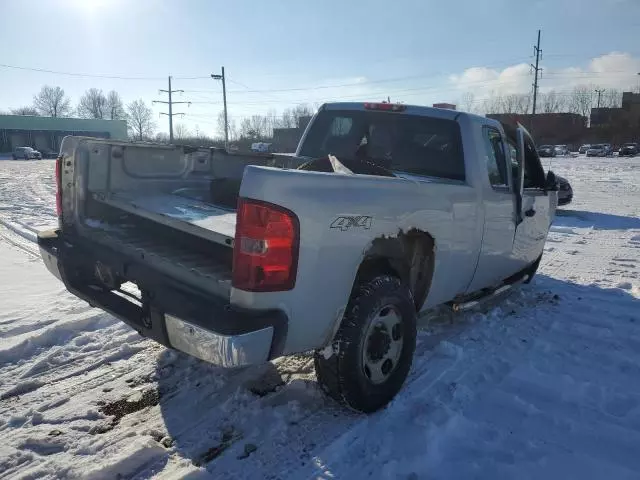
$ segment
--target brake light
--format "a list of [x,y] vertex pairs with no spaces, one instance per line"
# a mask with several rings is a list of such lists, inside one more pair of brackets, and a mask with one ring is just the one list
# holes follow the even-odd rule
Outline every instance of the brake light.
[[365,103],[364,108],[368,110],[374,110],[387,111],[398,112],[406,110],[406,106],[401,104],[383,103]]
[[56,160],[55,167],[56,194],[56,212],[58,217],[61,217],[62,213],[62,187],[61,183],[62,165],[62,157],[58,156]]
[[294,213],[282,207],[265,202],[243,198],[238,199],[237,218],[234,248],[232,286],[239,289],[256,292],[290,291],[295,285],[297,270],[299,243],[299,221]]

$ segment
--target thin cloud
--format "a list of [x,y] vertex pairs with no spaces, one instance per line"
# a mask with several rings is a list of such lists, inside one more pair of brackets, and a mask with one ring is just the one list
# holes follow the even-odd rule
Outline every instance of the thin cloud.
[[[552,68],[541,65],[543,69],[539,88],[543,91],[554,90],[569,90],[578,85],[588,85],[592,84],[611,89],[632,89],[637,83],[640,70],[640,58],[624,52],[613,52],[590,59],[586,66],[570,66],[562,68]],[[495,92],[505,94],[530,92],[532,88],[533,74],[529,65],[525,64],[517,64],[500,70],[484,67],[473,67],[465,70],[461,73],[449,77],[450,85],[460,92],[472,91],[477,97]]]

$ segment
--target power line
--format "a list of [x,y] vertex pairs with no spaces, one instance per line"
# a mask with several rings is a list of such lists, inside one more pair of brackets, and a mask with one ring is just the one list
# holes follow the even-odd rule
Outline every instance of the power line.
[[[38,68],[20,66],[4,64],[0,64],[0,68],[5,68],[28,71],[77,77],[96,78],[110,79],[129,80],[133,80],[154,81],[161,80],[165,77],[126,76],[111,74],[94,74],[71,72],[60,71]],[[186,76],[182,77],[174,77],[183,80],[187,80],[204,79],[209,77],[203,76]]]

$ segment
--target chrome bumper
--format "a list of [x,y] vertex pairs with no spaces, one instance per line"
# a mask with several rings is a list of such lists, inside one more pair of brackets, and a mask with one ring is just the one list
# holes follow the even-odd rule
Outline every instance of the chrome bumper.
[[171,346],[185,353],[216,365],[224,367],[239,367],[268,362],[274,331],[272,326],[247,333],[231,336],[221,335],[167,314],[165,320],[168,339]]

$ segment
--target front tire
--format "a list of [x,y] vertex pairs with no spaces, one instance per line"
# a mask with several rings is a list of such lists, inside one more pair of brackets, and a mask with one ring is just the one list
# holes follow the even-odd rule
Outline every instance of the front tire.
[[356,287],[349,302],[340,327],[333,342],[331,355],[326,354],[327,349],[317,351],[314,356],[314,364],[319,384],[331,397],[353,409],[367,413],[373,412],[387,405],[400,390],[410,370],[416,343],[416,310],[410,289],[397,278],[389,275],[382,275]]

